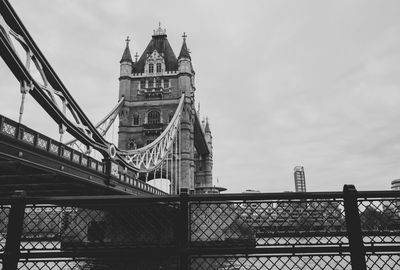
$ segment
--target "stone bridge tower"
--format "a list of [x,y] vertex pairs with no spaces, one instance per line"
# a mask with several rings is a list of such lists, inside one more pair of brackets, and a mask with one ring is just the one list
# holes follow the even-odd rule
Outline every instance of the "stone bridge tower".
[[181,123],[181,176],[178,185],[178,191],[194,193],[196,189],[200,192],[204,189],[198,187],[212,186],[212,153],[205,155],[198,154],[195,140],[195,136],[202,135],[208,147],[212,150],[211,132],[208,125],[199,125],[199,117],[195,109],[195,74],[192,64],[191,57],[186,42],[186,34],[183,35],[183,41],[180,52],[177,58],[168,41],[166,31],[160,27],[153,31],[152,38],[141,56],[136,53],[134,61],[130,52],[129,39],[126,40],[126,46],[120,64],[120,75],[119,98],[125,96],[125,101],[120,114],[118,145],[119,149],[131,149],[140,148],[150,143],[158,137],[167,126],[174,114],[182,94],[186,94]]

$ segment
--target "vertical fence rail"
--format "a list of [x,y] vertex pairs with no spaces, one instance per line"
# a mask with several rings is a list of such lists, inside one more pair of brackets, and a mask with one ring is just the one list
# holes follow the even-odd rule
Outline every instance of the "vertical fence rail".
[[366,270],[365,251],[365,247],[364,247],[361,229],[361,222],[359,213],[358,208],[357,195],[357,191],[354,185],[345,185],[343,189],[345,216],[348,237],[351,256],[351,265],[354,270]]
[[16,191],[12,198],[11,209],[10,208],[9,221],[7,227],[7,234],[5,247],[4,258],[4,270],[13,270],[17,269],[19,259],[20,251],[20,246],[25,210],[25,201],[26,193],[23,191]]
[[189,206],[189,195],[186,193],[182,193],[180,196],[180,210],[179,223],[177,227],[179,228],[179,237],[180,237],[179,241],[180,251],[179,266],[180,270],[190,270],[189,266],[190,264],[188,251],[190,238],[189,224],[190,217]]
[[[353,185],[345,185],[342,192],[325,193],[285,194],[272,193],[256,194],[197,195],[182,194],[177,196],[137,198],[123,196],[99,197],[27,197],[24,192],[19,192],[10,198],[3,198],[0,216],[8,220],[0,222],[1,234],[5,237],[4,254],[0,248],[0,265],[5,270],[18,269],[108,269],[119,270],[131,268],[151,270],[168,269],[174,270],[271,269],[288,269],[383,270],[400,269],[399,253],[400,211],[399,192],[358,192]],[[254,213],[258,213],[258,218],[254,219]]]

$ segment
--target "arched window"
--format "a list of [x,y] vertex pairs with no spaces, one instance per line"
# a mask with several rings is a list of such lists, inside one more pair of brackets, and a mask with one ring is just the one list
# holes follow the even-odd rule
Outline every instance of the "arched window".
[[133,138],[129,138],[127,148],[129,149],[127,150],[133,149],[137,149],[137,146],[135,140]]
[[157,63],[156,66],[156,72],[159,73],[161,72],[161,63]]
[[174,112],[170,111],[169,116],[169,122],[171,122],[173,117],[173,113]]
[[154,73],[154,64],[149,64],[149,73]]
[[157,111],[150,111],[148,114],[148,124],[156,124],[160,123],[160,113]]

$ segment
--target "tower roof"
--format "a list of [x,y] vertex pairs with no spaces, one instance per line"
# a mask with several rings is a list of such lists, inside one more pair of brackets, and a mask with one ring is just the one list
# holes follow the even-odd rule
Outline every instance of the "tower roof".
[[143,73],[147,56],[151,54],[155,50],[164,57],[165,64],[166,68],[166,71],[174,71],[178,69],[178,62],[176,57],[167,39],[166,30],[160,27],[156,30],[154,30],[151,41],[149,43],[139,59],[133,68],[133,73]]
[[209,125],[208,117],[206,118],[205,131],[207,133],[211,133],[211,131]]
[[178,59],[185,58],[191,59],[189,51],[186,44],[186,37],[187,37],[185,33],[184,33],[182,37],[183,37],[183,42],[180,53],[178,57]]
[[129,35],[126,40],[126,47],[124,51],[124,52],[120,61],[120,63],[125,62],[132,62],[132,59],[129,47],[129,40],[130,42]]

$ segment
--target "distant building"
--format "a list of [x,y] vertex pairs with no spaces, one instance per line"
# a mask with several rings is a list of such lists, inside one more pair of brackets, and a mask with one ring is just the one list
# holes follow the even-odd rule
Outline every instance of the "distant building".
[[302,166],[296,166],[294,169],[294,174],[295,188],[295,192],[306,192],[306,187],[305,178],[304,167]]
[[391,184],[391,189],[394,190],[400,190],[400,179],[396,179],[392,181]]

